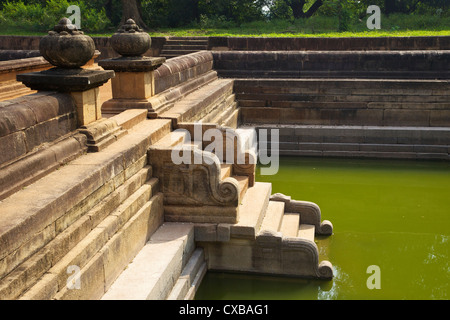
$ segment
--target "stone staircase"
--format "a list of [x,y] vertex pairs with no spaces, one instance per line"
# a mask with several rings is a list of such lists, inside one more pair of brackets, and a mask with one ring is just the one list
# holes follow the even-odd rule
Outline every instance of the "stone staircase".
[[237,127],[239,114],[233,88],[234,82],[230,79],[218,79],[217,72],[212,69],[213,63],[211,52],[201,51],[171,59],[155,71],[156,84],[155,88],[156,94],[147,100],[152,109],[149,113],[149,117],[171,119],[176,130],[178,123],[198,122],[219,124],[224,126]]
[[[160,190],[163,195],[165,223],[152,235],[150,239],[103,296],[102,300],[132,300],[161,299],[174,300],[193,299],[196,291],[207,269],[263,273],[329,279],[333,276],[331,264],[327,261],[319,262],[319,250],[314,240],[315,234],[330,235],[333,227],[328,221],[320,222],[320,209],[314,203],[295,201],[281,194],[272,195],[271,183],[252,182],[252,177],[235,174],[233,165],[216,161],[213,165],[217,170],[217,176],[206,178],[211,186],[215,184],[211,180],[217,179],[221,183],[233,181],[232,185],[238,190],[238,202],[231,201],[236,210],[236,221],[229,220],[232,215],[223,216],[220,205],[208,206],[208,200],[201,203],[194,202],[197,196],[204,200],[205,191],[197,182],[205,179],[186,169],[192,176],[189,180],[177,179],[174,185],[170,184],[173,177],[160,173],[169,165],[166,161],[159,162],[154,159],[166,158],[164,151],[182,150],[189,153],[202,153],[203,143],[190,139],[189,130],[171,132],[151,146],[148,153],[150,163],[154,169],[154,175],[160,182]],[[173,211],[171,207],[175,198],[183,204],[181,212]],[[185,191],[190,189],[185,185],[190,181],[197,187],[187,196]],[[252,137],[244,132],[239,136]],[[173,185],[182,187],[173,189]]]
[[195,52],[204,50],[208,50],[208,37],[169,37],[166,41],[161,51],[160,56],[165,57],[168,59],[188,54]]
[[101,300],[159,300],[168,299],[173,300],[192,299],[206,271],[203,249],[195,249],[194,234],[194,224],[185,223],[164,223],[152,236],[142,249],[104,295]]
[[[329,221],[320,222],[320,209],[312,203],[297,201],[297,206],[295,210],[284,202],[281,195],[271,195],[271,183],[256,182],[254,186],[248,189],[239,206],[240,219],[238,223],[229,226],[229,240],[225,242],[211,241],[199,239],[199,246],[204,248],[208,255],[208,265],[210,270],[214,270],[297,276],[324,279],[332,279],[333,271],[331,263],[327,261],[319,261],[319,249],[315,241],[315,235],[332,235],[332,225]],[[309,208],[317,207],[316,215],[308,215]]]
[[[233,164],[223,163],[216,155],[212,155],[213,165],[218,175],[211,174],[206,176],[195,173],[204,171],[213,172],[205,163],[181,164],[184,169],[173,174],[167,155],[167,151],[185,152],[190,155],[186,159],[194,159],[195,154],[206,156],[211,154],[202,150],[203,144],[185,138],[192,136],[182,131],[172,133],[150,148],[149,155],[150,162],[155,169],[154,175],[160,179],[164,196],[165,220],[174,223],[191,223],[194,227],[195,241],[198,247],[203,248],[207,263],[208,269],[262,273],[329,279],[333,276],[332,265],[327,261],[319,262],[319,250],[315,242],[315,235],[331,235],[333,227],[329,221],[321,221],[320,208],[313,203],[302,201],[295,201],[281,194],[272,195],[271,183],[254,182],[254,175],[240,173]],[[218,189],[227,183],[231,186],[227,194],[235,190],[238,199],[231,197],[223,203],[216,203],[211,200],[210,190]],[[248,130],[226,128],[226,131],[241,132],[239,136],[248,138],[252,136],[244,133]],[[184,172],[189,173],[190,178],[182,177]],[[182,124],[188,130],[193,128],[186,124]],[[210,186],[205,187],[204,182]]]
[[279,126],[255,124],[250,126],[258,129],[267,130],[275,129],[279,130],[279,143],[270,142],[264,139],[258,140],[263,151],[268,153],[271,148],[277,146],[280,155],[327,157],[346,157],[400,159],[421,159],[450,160],[450,129],[446,127],[415,127],[379,126],[335,126],[313,125],[277,125]]
[[237,126],[238,114],[237,105],[233,91],[233,81],[228,79],[215,79],[215,80],[199,88],[182,99],[175,102],[171,108],[164,112],[160,113],[159,118],[171,118],[175,127],[180,122],[192,122],[193,120],[235,127]]
[[152,176],[152,167],[148,165],[146,151],[149,145],[169,133],[171,128],[169,120],[141,120],[131,126],[129,116],[123,123],[128,133],[98,153],[89,153],[81,156],[0,202],[0,241],[1,245],[0,270],[0,299],[46,300],[51,299],[100,299],[127,265],[144,246],[155,231],[162,225],[164,220],[163,203],[159,180]]
[[[279,143],[271,143],[272,147],[277,146],[281,155],[340,157],[421,159],[431,159],[448,160],[450,147],[449,120],[448,80],[405,79],[235,79],[235,91],[240,109],[240,119],[245,126],[268,130],[275,129],[279,130]],[[263,138],[259,145],[270,146]]]

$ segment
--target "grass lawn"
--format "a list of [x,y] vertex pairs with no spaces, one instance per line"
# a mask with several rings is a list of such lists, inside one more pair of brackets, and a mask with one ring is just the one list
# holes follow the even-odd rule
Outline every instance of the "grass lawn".
[[236,32],[231,30],[211,29],[202,30],[196,29],[167,29],[154,32],[150,32],[151,36],[157,37],[172,36],[182,37],[185,36],[205,36],[209,37],[213,36],[236,37],[401,37],[424,36],[450,36],[450,30],[436,31],[423,30],[403,31],[374,31],[352,32],[335,32],[313,33],[291,32],[246,32],[245,30]]
[[[234,22],[209,20],[194,24],[190,26],[179,28],[160,28],[149,31],[150,35],[155,37],[174,36],[221,36],[244,37],[396,37],[419,36],[450,36],[450,17],[407,15],[393,15],[381,18],[381,30],[368,30],[366,26],[366,20],[352,21],[347,32],[338,32],[339,21],[337,17],[328,17],[314,16],[308,19],[259,21],[245,23],[238,25]],[[38,32],[27,29],[20,29],[21,24],[13,26],[9,24],[4,25],[0,24],[0,35],[46,35],[43,31]],[[103,33],[94,33],[84,30],[91,36],[111,36],[117,28],[111,28]]]

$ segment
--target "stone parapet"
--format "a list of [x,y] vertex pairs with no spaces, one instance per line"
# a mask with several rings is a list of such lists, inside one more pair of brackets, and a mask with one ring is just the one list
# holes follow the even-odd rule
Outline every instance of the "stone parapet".
[[29,153],[39,149],[43,145],[50,143],[72,132],[76,129],[76,111],[74,101],[66,94],[50,92],[44,92],[36,94],[22,97],[0,103],[0,139],[2,139],[1,147],[5,148],[0,154],[0,167],[15,161]]
[[193,53],[168,60],[160,67],[155,71],[155,93],[157,94],[163,92],[163,91],[200,76],[205,73],[212,70],[213,66],[213,57],[210,51],[201,51],[199,52]]

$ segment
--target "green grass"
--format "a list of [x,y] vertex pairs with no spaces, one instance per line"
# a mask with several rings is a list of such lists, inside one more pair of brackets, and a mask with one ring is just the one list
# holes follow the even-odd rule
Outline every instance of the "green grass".
[[150,34],[155,37],[176,36],[180,37],[187,36],[204,36],[243,37],[401,37],[424,36],[450,36],[450,30],[436,31],[421,30],[389,31],[374,31],[352,32],[330,32],[318,33],[286,32],[277,33],[275,32],[270,33],[262,32],[244,32],[246,31],[234,32],[229,30],[213,29],[202,30],[194,29],[166,29],[151,33]]
[[369,30],[367,29],[365,20],[355,20],[349,27],[348,32],[338,32],[339,21],[337,17],[315,17],[290,21],[286,20],[260,21],[245,23],[239,26],[229,22],[211,21],[203,25],[197,24],[190,28],[166,29],[161,29],[151,34],[157,36],[224,36],[247,37],[378,37],[401,36],[446,36],[450,35],[450,17],[401,15],[392,15],[393,16],[382,18],[382,30]]
[[[397,37],[420,36],[450,36],[450,16],[420,15],[392,15],[388,17],[382,16],[382,30],[367,30],[365,19],[359,20],[354,18],[347,32],[338,32],[339,21],[337,17],[331,17],[315,16],[308,19],[260,21],[245,23],[241,25],[228,21],[209,19],[200,23],[195,23],[190,26],[179,28],[159,28],[150,32],[151,36],[157,37],[161,36],[219,36],[242,37]],[[0,35],[43,35],[44,33],[5,24],[0,23]],[[115,28],[101,33],[87,33],[92,36],[111,36],[114,32]]]

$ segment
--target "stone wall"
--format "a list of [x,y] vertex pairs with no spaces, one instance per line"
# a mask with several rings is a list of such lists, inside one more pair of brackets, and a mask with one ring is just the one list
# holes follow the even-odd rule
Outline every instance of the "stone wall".
[[6,101],[0,103],[0,199],[5,197],[32,182],[76,156],[84,152],[86,142],[82,135],[76,134],[77,121],[74,100],[68,95],[48,92],[44,92]]
[[357,79],[276,79],[256,80],[236,79],[234,88],[240,109],[242,123],[298,124],[307,125],[332,125],[391,126],[450,127],[449,80],[427,80]]
[[[393,51],[416,50],[450,50],[450,36],[428,36],[426,37],[381,37],[359,38],[355,37],[347,38],[316,38],[312,37],[298,38],[291,37],[283,38],[257,37],[209,37],[208,49],[216,51],[271,51],[275,50],[288,51],[366,51],[382,50]],[[39,42],[40,36],[0,36],[0,50],[37,50],[39,46]],[[110,46],[108,37],[93,37],[95,43],[97,48],[102,54],[99,59],[113,58],[117,55]],[[152,37],[152,45],[146,56],[159,56],[168,37]]]
[[450,59],[450,51],[432,51],[318,51],[304,52],[275,51],[253,52],[249,51],[213,52],[214,60],[214,68],[222,77],[243,78],[344,78],[421,79],[450,79],[450,69],[448,63]]
[[[248,51],[214,52],[214,66],[221,77],[234,77],[234,90],[239,106],[241,124],[269,130],[278,129],[280,133],[278,146],[280,153],[285,155],[433,159],[449,159],[450,143],[450,107],[449,100],[450,86],[449,51],[429,51],[317,52],[252,52]],[[267,140],[259,143],[267,146]]]
[[36,57],[41,56],[40,52],[37,50],[0,50],[0,61],[14,60],[18,59],[22,59]]
[[434,36],[432,37],[351,37],[347,38],[303,37],[296,38],[294,37],[278,38],[264,37],[209,37],[209,50],[215,50],[248,51],[271,51],[275,50],[288,51],[331,51],[386,50],[390,51],[405,50],[450,50],[450,36]]

